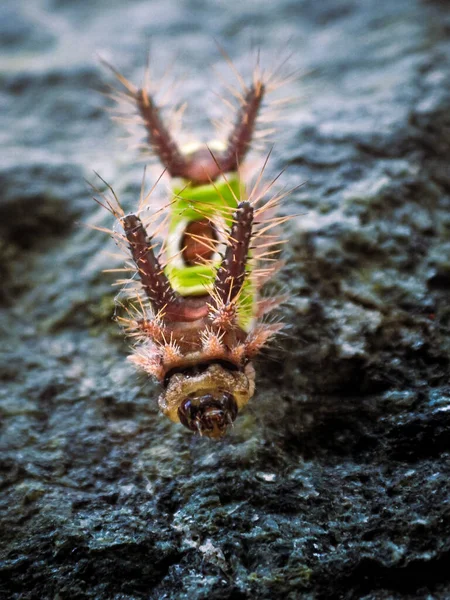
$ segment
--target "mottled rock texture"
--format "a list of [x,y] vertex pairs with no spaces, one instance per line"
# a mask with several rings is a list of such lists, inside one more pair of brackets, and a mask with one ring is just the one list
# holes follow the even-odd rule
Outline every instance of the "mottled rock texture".
[[[389,599],[450,597],[450,400],[449,396],[450,304],[450,3],[435,1],[281,0],[276,2],[184,0],[82,3],[59,0],[3,2],[0,10],[2,163],[0,175],[1,399],[0,598],[19,600],[114,599]],[[280,127],[268,176],[289,163],[283,184],[306,182],[286,203],[285,210],[299,215],[288,224],[287,266],[275,284],[291,292],[291,303],[282,310],[288,329],[278,345],[258,362],[258,393],[228,438],[218,443],[196,438],[158,415],[156,385],[139,378],[125,360],[128,348],[112,318],[114,309],[112,277],[101,270],[116,265],[111,241],[81,223],[111,226],[108,215],[92,202],[83,177],[94,180],[94,168],[113,184],[131,209],[136,200],[143,168],[136,151],[126,149],[107,113],[103,92],[111,76],[98,67],[97,50],[138,82],[150,40],[160,71],[176,57],[176,72],[183,76],[180,94],[191,103],[186,124],[207,139],[206,107],[215,104],[207,64],[224,64],[212,38],[218,38],[243,70],[251,63],[251,45],[262,45],[264,59],[292,52],[291,64],[305,73],[289,87],[295,99]]]

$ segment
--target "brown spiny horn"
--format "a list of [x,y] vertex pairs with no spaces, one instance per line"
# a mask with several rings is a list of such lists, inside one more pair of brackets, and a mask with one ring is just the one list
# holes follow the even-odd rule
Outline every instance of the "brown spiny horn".
[[161,162],[172,177],[181,176],[185,173],[187,165],[186,161],[172,137],[160,118],[159,109],[154,102],[152,98],[145,89],[138,89],[134,95],[137,106],[144,123],[148,136],[148,141]]
[[245,96],[233,129],[229,136],[227,144],[227,148],[223,153],[219,160],[221,168],[224,173],[237,170],[244,158],[250,148],[258,114],[264,95],[265,87],[262,81],[256,81],[249,89]]
[[179,296],[172,288],[170,283],[152,249],[151,241],[147,236],[145,229],[140,219],[134,213],[123,217],[122,222],[134,262],[136,266],[144,289],[152,307],[155,312],[161,312],[163,320],[178,321],[192,321],[205,316],[208,312],[208,307],[204,301],[190,302]]
[[253,208],[247,200],[239,203],[238,207],[233,216],[233,224],[230,231],[229,240],[221,266],[218,270],[214,284],[214,292],[213,297],[224,303],[232,302],[240,291],[245,280],[247,259],[252,232],[253,216]]
[[113,73],[116,78],[126,90],[126,98],[134,102],[147,130],[148,140],[151,147],[171,176],[179,176],[186,168],[186,162],[176,143],[163,123],[159,114],[160,110],[147,90],[143,88],[138,89],[129,81],[113,66],[103,58],[100,58],[101,62]]

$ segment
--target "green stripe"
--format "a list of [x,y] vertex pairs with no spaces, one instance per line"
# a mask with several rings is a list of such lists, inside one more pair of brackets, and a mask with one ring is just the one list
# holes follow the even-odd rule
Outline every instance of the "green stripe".
[[[198,296],[205,293],[205,287],[213,283],[217,267],[219,266],[218,260],[210,265],[178,266],[169,260],[180,251],[181,242],[176,232],[185,223],[209,218],[214,222],[222,218],[229,229],[232,225],[232,211],[223,209],[235,209],[244,193],[244,188],[236,173],[227,174],[227,182],[222,181],[211,184],[193,187],[189,184],[172,187],[173,197],[170,210],[168,249],[169,264],[164,269],[174,290],[183,296]],[[248,329],[252,322],[254,310],[254,291],[250,282],[247,278],[240,296],[238,310],[238,323],[244,329]]]

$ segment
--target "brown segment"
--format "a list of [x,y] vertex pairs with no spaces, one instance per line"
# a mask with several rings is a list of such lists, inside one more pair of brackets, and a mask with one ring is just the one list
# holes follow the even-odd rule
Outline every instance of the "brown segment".
[[139,111],[143,119],[148,135],[148,140],[157,155],[172,177],[183,176],[187,166],[186,161],[172,137],[160,118],[159,113],[159,109],[155,104],[151,96],[150,97],[145,89],[139,89],[136,94],[135,97]]
[[212,222],[206,219],[192,221],[187,225],[181,240],[181,249],[183,249],[182,255],[186,266],[192,266],[198,264],[203,264],[207,261],[212,259],[215,252],[214,245],[217,240],[217,236],[215,228]]
[[140,219],[135,215],[131,214],[123,218],[122,222],[132,255],[144,289],[149,299],[153,309],[157,312],[161,311],[164,313],[163,320],[178,322],[193,321],[205,317],[208,313],[208,307],[205,301],[200,301],[196,299],[182,298],[176,294],[171,285],[152,249],[151,242]]
[[223,303],[232,302],[240,290],[245,280],[246,272],[246,266],[252,231],[253,217],[253,209],[249,202],[245,201],[239,204],[237,209],[233,216],[233,224],[229,236],[229,240],[223,261],[217,273],[214,285],[216,294]]
[[219,161],[224,173],[237,170],[242,162],[250,147],[256,123],[257,116],[263,99],[265,88],[263,83],[260,81],[250,87],[246,95],[240,110],[234,127],[228,139],[227,149]]
[[207,147],[202,147],[191,154],[186,160],[186,165],[182,176],[190,181],[195,185],[204,185],[216,180],[223,172],[220,162],[221,152],[213,155]]
[[142,223],[138,217],[134,215],[129,215],[123,218],[123,224],[125,232],[133,258],[139,273],[142,284],[153,307],[157,312],[165,307],[164,306],[173,304],[176,299],[175,293],[171,287],[168,279],[164,273],[151,247],[151,240],[147,237],[146,232]]

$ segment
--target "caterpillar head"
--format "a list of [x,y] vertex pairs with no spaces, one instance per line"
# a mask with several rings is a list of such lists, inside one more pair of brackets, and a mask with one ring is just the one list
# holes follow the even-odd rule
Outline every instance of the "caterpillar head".
[[228,428],[234,421],[239,411],[248,401],[252,397],[254,390],[254,369],[249,363],[244,371],[236,369],[233,365],[225,365],[215,363],[187,369],[169,376],[166,389],[159,399],[159,405],[161,409],[172,421],[179,422],[192,431],[211,438],[220,438],[224,436]]

